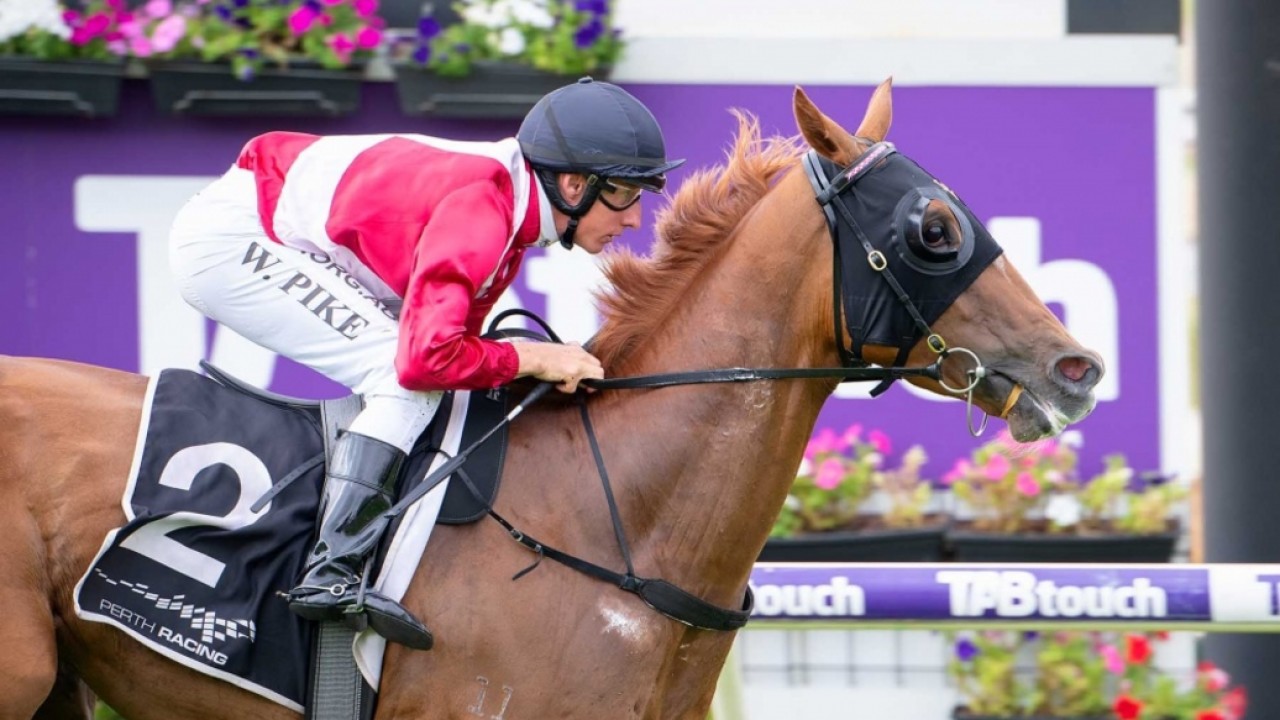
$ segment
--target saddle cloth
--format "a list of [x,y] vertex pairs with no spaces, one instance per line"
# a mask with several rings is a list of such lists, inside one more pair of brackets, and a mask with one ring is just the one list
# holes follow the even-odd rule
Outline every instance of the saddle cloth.
[[[122,502],[128,523],[110,533],[73,593],[78,617],[111,625],[172,660],[302,712],[305,700],[307,663],[315,627],[292,614],[280,594],[290,589],[299,575],[313,539],[324,474],[318,458],[324,449],[317,403],[256,395],[186,370],[164,370],[150,381],[130,474]],[[462,482],[447,480],[397,518],[385,536],[373,585],[392,598],[402,598],[436,522],[465,523],[483,516],[485,507]],[[482,394],[459,392],[447,396],[412,454],[400,481],[401,491],[479,437],[507,412],[505,390]],[[499,432],[468,460],[462,469],[489,503],[496,492],[506,436]],[[358,636],[353,649],[363,677],[374,690],[378,687],[384,641],[368,631]],[[250,507],[275,484],[309,463],[314,463],[256,513]]]

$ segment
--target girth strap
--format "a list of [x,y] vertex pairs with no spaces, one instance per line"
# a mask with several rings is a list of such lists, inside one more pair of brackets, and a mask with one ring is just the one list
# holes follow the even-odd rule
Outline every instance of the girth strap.
[[[490,506],[487,513],[505,529],[514,540],[537,554],[538,558],[533,564],[515,575],[512,580],[517,580],[537,568],[544,556],[596,579],[611,583],[623,590],[636,594],[651,608],[672,619],[695,628],[719,631],[737,630],[747,623],[754,604],[753,592],[747,587],[742,610],[728,610],[711,604],[664,580],[641,578],[635,575],[630,551],[615,498],[584,397],[580,394],[577,399],[586,432],[602,482],[614,530],[626,569],[625,575],[576,557],[544,544],[516,528]],[[455,471],[470,487],[471,481],[460,467]],[[422,485],[430,483],[430,477]],[[551,387],[544,383],[541,388]]]
[[711,604],[663,580],[639,578],[633,574],[622,574],[580,559],[544,544],[516,529],[507,520],[491,510],[490,515],[506,529],[512,538],[538,555],[538,561],[512,578],[517,579],[537,567],[544,556],[589,576],[615,585],[621,589],[636,594],[651,608],[672,619],[695,628],[720,631],[738,630],[746,624],[754,604],[753,594],[748,586],[741,611],[727,610]]

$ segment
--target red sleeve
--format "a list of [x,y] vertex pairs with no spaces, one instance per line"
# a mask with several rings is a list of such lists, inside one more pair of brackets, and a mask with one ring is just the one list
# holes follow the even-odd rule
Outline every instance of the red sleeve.
[[454,191],[436,206],[418,241],[402,311],[396,366],[401,385],[414,391],[488,389],[512,381],[518,370],[518,356],[511,344],[483,340],[468,331],[466,321],[481,287],[503,260],[511,229],[513,200],[491,182],[479,182]]

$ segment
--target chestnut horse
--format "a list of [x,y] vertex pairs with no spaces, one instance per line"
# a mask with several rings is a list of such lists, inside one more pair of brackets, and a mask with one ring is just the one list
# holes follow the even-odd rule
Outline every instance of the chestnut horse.
[[[74,612],[72,591],[109,531],[125,524],[121,503],[148,381],[137,375],[65,362],[0,357],[0,638],[0,718],[85,717],[86,687],[132,720],[290,719],[292,710],[177,664],[104,624],[81,621]],[[604,324],[593,347],[611,376],[726,367],[832,367],[841,362],[833,325],[833,242],[800,157],[808,149],[844,168],[889,131],[892,95],[887,81],[873,94],[860,128],[852,134],[826,116],[797,87],[793,101],[800,139],[761,139],[757,122],[743,115],[725,166],[697,174],[682,186],[660,218],[652,257],[619,253],[607,266],[611,288],[603,296]],[[512,575],[530,564],[531,555],[494,522],[437,529],[404,600],[436,632],[435,650],[420,653],[390,645],[384,663],[376,718],[647,718],[705,718],[734,633],[693,629],[649,609],[638,597],[549,561],[513,585]],[[639,575],[665,579],[722,608],[740,608],[754,562],[787,493],[821,408],[838,383],[832,379],[788,379],[594,393],[589,407]],[[1008,261],[1000,255],[931,324],[936,334],[975,353],[990,371],[973,389],[973,403],[1005,419],[1015,437],[1026,441],[1055,433],[1090,412],[1102,361],[1076,343]],[[498,512],[541,540],[596,564],[619,569],[622,563],[578,411],[563,403],[544,403],[514,422]],[[968,385],[965,362],[947,360],[942,377],[952,388]],[[864,360],[893,365],[897,348],[867,345]],[[907,365],[928,365],[935,354],[923,341],[910,348]],[[912,381],[942,394],[938,382],[916,377]],[[475,707],[486,685],[485,708]]]

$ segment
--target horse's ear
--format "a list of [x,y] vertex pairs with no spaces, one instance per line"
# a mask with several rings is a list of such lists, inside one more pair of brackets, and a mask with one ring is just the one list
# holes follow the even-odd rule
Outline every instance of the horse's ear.
[[880,142],[884,141],[888,133],[892,120],[892,104],[891,95],[892,77],[889,77],[879,85],[873,93],[862,121],[856,133],[857,136],[870,139],[875,142]]
[[821,155],[841,166],[850,165],[859,154],[857,142],[847,131],[819,110],[799,86],[794,89],[793,108],[798,128],[807,143]]

